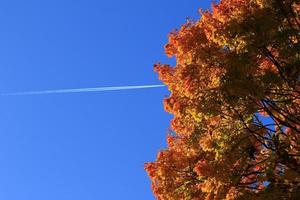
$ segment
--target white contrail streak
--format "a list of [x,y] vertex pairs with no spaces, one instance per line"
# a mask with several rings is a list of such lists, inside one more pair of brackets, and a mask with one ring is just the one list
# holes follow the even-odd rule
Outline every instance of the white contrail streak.
[[86,88],[68,89],[51,90],[35,91],[18,92],[14,93],[2,93],[1,96],[16,96],[35,95],[54,94],[65,93],[74,93],[93,92],[111,91],[122,90],[128,90],[139,89],[154,88],[163,87],[166,85],[141,85],[139,86],[124,86],[108,87],[104,87]]

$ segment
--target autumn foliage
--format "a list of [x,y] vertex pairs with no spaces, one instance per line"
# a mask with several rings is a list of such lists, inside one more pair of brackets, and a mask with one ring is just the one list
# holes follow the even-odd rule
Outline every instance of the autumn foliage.
[[271,199],[300,199],[300,16],[300,0],[222,0],[217,4],[213,4],[211,11],[200,11],[201,18],[195,21],[189,20],[181,28],[170,33],[168,43],[165,47],[167,56],[176,58],[176,67],[160,63],[155,65],[155,71],[159,74],[159,78],[167,85],[171,93],[169,97],[164,100],[165,110],[174,115],[167,138],[168,147],[164,150],[160,151],[155,162],[146,163],[145,168],[152,182],[152,189],[157,199],[162,200],[220,200],[251,199],[256,200]]

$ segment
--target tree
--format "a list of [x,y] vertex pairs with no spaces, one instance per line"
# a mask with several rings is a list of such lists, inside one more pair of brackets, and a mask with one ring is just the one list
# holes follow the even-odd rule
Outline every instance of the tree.
[[212,4],[212,10],[200,11],[202,17],[198,20],[188,20],[179,30],[175,30],[169,34],[169,41],[165,48],[167,56],[176,58],[176,66],[158,63],[154,67],[160,78],[168,87],[171,93],[164,101],[165,110],[174,115],[167,139],[168,147],[159,152],[155,162],[146,163],[145,168],[152,182],[152,189],[157,199],[166,200],[259,199],[300,199],[300,50],[300,0],[222,0],[217,4]]

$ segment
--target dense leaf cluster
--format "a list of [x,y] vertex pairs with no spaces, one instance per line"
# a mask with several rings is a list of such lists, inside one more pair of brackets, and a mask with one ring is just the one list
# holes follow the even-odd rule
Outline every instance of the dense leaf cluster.
[[167,56],[176,58],[176,67],[159,63],[155,65],[155,71],[159,74],[159,78],[167,85],[171,93],[169,97],[164,100],[165,110],[175,115],[170,124],[172,132],[167,137],[168,147],[158,153],[157,160],[146,164],[145,168],[151,178],[153,191],[157,199],[164,200],[176,200],[265,199],[300,199],[300,52],[300,0],[222,0],[217,4],[213,4],[211,11],[200,11],[202,17],[196,21],[189,21],[178,30],[173,31],[169,36],[169,42],[165,47]]

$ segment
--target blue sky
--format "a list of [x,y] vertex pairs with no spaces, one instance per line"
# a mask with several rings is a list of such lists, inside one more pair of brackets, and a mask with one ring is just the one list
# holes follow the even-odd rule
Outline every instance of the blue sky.
[[[171,116],[163,111],[162,99],[168,92],[166,88],[153,88],[153,89],[72,94],[58,94],[35,96],[9,96],[0,98],[0,199],[11,200],[94,200],[104,199],[111,200],[149,200],[154,199],[150,189],[150,182],[143,168],[144,162],[155,160],[157,151],[165,146],[165,137]],[[168,62],[163,51],[163,46],[167,40],[167,34],[173,29],[184,23],[186,17],[198,18],[197,11],[199,7],[208,8],[208,1],[192,0],[177,1],[171,0],[129,0],[125,1],[117,0],[106,1],[98,0],[70,0],[32,1],[11,0],[0,2],[0,93],[39,90],[128,85],[160,84],[153,70],[153,64],[157,61]]]

